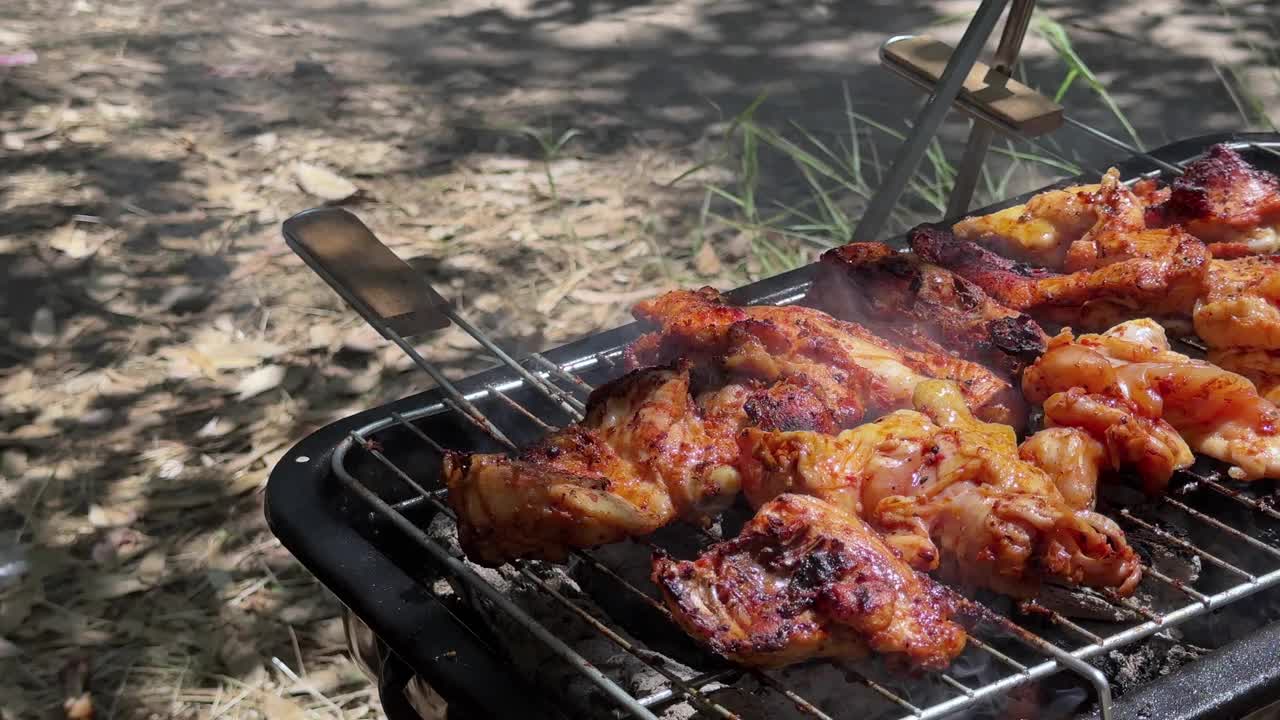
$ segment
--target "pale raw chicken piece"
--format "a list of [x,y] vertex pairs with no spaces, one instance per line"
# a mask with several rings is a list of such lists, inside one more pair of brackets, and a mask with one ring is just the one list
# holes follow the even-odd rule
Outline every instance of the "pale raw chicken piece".
[[835,436],[807,432],[771,433],[748,428],[741,437],[742,454],[739,465],[744,492],[756,507],[781,493],[803,493],[822,498],[864,518],[916,569],[937,571],[951,581],[1023,597],[1034,596],[1043,578],[1131,592],[1142,574],[1136,556],[1115,523],[1098,514],[1075,508],[1064,498],[1049,474],[1019,458],[1015,434],[1009,426],[981,422],[971,415],[954,383],[930,381],[919,384],[913,397],[917,411],[903,410]]
[[1142,481],[1144,491],[1154,496],[1163,492],[1176,471],[1190,466],[1195,461],[1192,452],[1180,434],[1163,419],[1147,417],[1132,403],[1123,398],[1100,394],[1090,394],[1081,388],[1072,388],[1068,391],[1055,393],[1044,400],[1044,416],[1047,425],[1074,429],[1087,433],[1104,448],[1106,462],[1099,467],[1116,471],[1134,470]]
[[1170,350],[1163,328],[1149,319],[1125,322],[1102,334],[1089,334],[1075,337],[1067,330],[1050,341],[1049,351],[1023,373],[1023,390],[1029,401],[1043,403],[1055,394],[1073,390],[1123,401],[1126,407],[1144,418],[1164,420],[1181,435],[1191,449],[1235,466],[1229,472],[1236,479],[1280,478],[1280,410],[1264,398],[1247,378]]
[[913,669],[942,669],[965,648],[966,634],[951,618],[953,611],[950,594],[907,566],[864,521],[838,507],[811,496],[787,494],[767,502],[735,538],[707,548],[696,561],[678,561],[661,555],[654,559],[652,576],[674,618],[688,634],[719,654],[745,666],[777,667],[820,658],[856,659],[875,651],[893,665]]
[[1210,362],[1224,369],[1244,376],[1249,379],[1266,399],[1274,404],[1280,403],[1280,350],[1244,349],[1210,350],[1206,359]]
[[1077,510],[1091,510],[1095,507],[1097,483],[1101,469],[1108,464],[1106,447],[1087,432],[1072,427],[1052,427],[1037,432],[1019,445],[1019,455],[1021,459],[1045,471],[1052,479],[1068,505]]

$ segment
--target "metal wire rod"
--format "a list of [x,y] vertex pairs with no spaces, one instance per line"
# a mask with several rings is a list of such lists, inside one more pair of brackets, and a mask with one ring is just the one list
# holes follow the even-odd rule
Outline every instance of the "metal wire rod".
[[[636,717],[648,720],[657,720],[656,716],[638,703],[598,669],[530,616],[497,588],[475,574],[465,563],[449,554],[446,550],[427,536],[423,530],[403,516],[362,483],[353,479],[346,484],[380,514],[388,519],[428,552],[437,563],[467,584],[470,590],[478,593],[522,626],[554,653],[589,680],[607,696],[612,698]],[[351,438],[384,462],[412,486],[418,485],[375,449],[370,448],[364,439],[353,433]]]
[[1143,158],[1170,172],[1180,176],[1184,171],[1180,165],[1163,160],[1106,133],[1099,129],[1066,115],[1063,116],[1065,122],[1087,133],[1096,139],[1112,146]]
[[547,383],[541,378],[530,372],[505,352],[485,334],[460,315],[449,304],[441,307],[445,315],[454,322],[487,350],[518,374],[521,378],[547,397],[555,402],[574,419],[581,419],[585,409],[580,401],[556,387]]
[[1192,552],[1202,558],[1226,570],[1249,580],[1255,579],[1253,575],[1242,569],[1193,544],[1135,516],[1128,508],[1120,508],[1119,514],[1130,521],[1157,535],[1166,541]]
[[905,187],[917,168],[929,143],[955,100],[967,76],[995,26],[1008,0],[983,0],[947,63],[934,92],[923,109],[917,116],[910,135],[900,146],[893,163],[867,207],[851,238],[855,241],[873,241],[877,239]]

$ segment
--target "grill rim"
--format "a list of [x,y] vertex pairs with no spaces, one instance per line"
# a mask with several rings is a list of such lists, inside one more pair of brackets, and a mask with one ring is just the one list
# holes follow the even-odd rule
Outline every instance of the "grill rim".
[[[314,574],[450,702],[490,704],[489,716],[527,715],[555,717],[555,711],[504,662],[496,659],[476,634],[372,542],[364,537],[327,497],[331,492],[333,454],[352,432],[398,412],[418,415],[441,398],[436,388],[342,419],[313,433],[285,454],[273,470],[267,486],[266,516],[270,527],[285,546]],[[729,291],[730,298],[745,303],[778,303],[804,291],[812,265]],[[601,347],[612,349],[638,333],[634,323],[586,337],[542,354],[554,363],[571,367],[594,359]],[[1215,143],[1280,143],[1280,133],[1222,133],[1182,140],[1151,151],[1150,155],[1175,162],[1201,154]],[[1043,190],[1091,181],[1089,176],[1071,177],[973,212],[989,212],[1016,204]],[[1153,161],[1138,156],[1116,163],[1127,178],[1161,173]],[[510,369],[499,367],[471,377],[459,384],[467,393],[512,375]],[[1231,691],[1217,693],[1225,701],[1242,693],[1257,676],[1257,672],[1232,677]],[[1206,659],[1240,646],[1258,646],[1262,631],[1221,649]],[[1205,661],[1201,659],[1168,676],[1172,679],[1184,677],[1186,670]],[[498,677],[508,691],[497,697],[491,692]],[[441,648],[456,653],[447,661],[441,661]],[[1280,629],[1280,621],[1264,627]],[[901,237],[887,242],[901,244]],[[1280,679],[1280,669],[1271,668]]]

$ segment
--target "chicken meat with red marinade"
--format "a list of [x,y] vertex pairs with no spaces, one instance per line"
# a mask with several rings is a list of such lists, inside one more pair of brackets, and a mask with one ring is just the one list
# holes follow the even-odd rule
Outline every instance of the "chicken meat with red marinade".
[[787,494],[768,501],[734,539],[713,545],[692,561],[678,561],[662,555],[654,558],[652,577],[677,623],[692,637],[719,654],[744,666],[778,667],[821,658],[857,659],[874,652],[893,665],[910,669],[942,669],[965,648],[966,632],[950,618],[954,612],[950,593],[906,565],[865,522],[838,507],[811,496]]
[[944,268],[924,261],[913,253],[901,253],[882,243],[851,243],[825,252],[820,258],[814,281],[803,303],[826,312],[839,319],[860,323],[882,336],[918,351],[950,353],[1001,371],[1007,377],[1015,377],[1022,367],[1043,352],[1047,336],[1033,319],[994,300],[973,283]]

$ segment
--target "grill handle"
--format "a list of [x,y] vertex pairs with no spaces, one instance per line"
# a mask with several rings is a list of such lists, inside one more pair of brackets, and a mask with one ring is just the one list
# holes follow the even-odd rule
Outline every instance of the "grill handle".
[[395,334],[403,338],[416,336],[448,327],[450,323],[447,301],[433,289],[424,277],[383,243],[353,214],[341,208],[326,207],[303,211],[283,223],[283,235],[289,247],[372,326],[389,339]]

